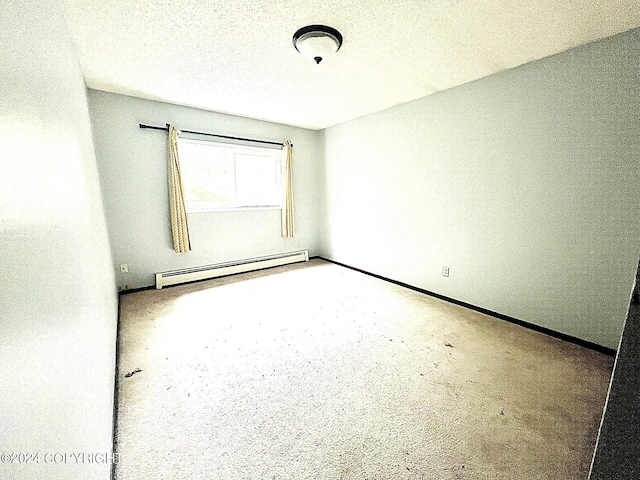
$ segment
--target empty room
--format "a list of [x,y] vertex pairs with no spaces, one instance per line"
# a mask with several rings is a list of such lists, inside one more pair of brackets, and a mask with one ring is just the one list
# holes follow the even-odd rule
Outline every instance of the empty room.
[[267,479],[271,480],[640,479],[640,301],[637,284],[640,252],[640,10],[635,0],[492,2],[456,0],[378,2],[261,0],[153,1],[29,0],[3,3],[0,19],[0,252],[0,480]]

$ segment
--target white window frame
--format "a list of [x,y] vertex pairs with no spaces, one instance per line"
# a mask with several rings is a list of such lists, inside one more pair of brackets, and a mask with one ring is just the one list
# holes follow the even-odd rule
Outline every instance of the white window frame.
[[[270,157],[274,162],[274,171],[278,193],[278,204],[250,205],[238,203],[215,206],[211,204],[205,204],[199,207],[194,206],[190,204],[188,198],[185,198],[186,202],[186,212],[189,214],[234,211],[263,210],[281,210],[283,207],[282,163],[281,165],[282,153],[281,148],[258,147],[254,146],[241,145],[233,143],[200,140],[189,138],[179,138],[178,143],[178,147],[180,152],[180,145],[185,143],[202,145],[231,150],[234,160],[234,174],[236,185],[236,192],[238,179],[235,173],[236,169],[237,155],[265,156]],[[188,168],[188,156],[181,156],[180,160],[182,169]],[[185,193],[185,197],[188,197],[189,186],[185,184],[184,187]]]

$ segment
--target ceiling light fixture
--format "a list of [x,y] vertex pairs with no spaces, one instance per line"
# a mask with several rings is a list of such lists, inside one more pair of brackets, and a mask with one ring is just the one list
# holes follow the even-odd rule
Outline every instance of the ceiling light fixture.
[[343,40],[342,35],[334,28],[322,25],[311,25],[299,29],[293,36],[293,45],[301,54],[319,64],[325,58],[337,52],[341,47]]

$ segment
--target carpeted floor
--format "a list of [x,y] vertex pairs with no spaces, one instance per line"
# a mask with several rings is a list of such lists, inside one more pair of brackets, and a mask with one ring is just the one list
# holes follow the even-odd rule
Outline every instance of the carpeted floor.
[[614,358],[334,265],[316,260],[306,263],[183,286],[122,295],[121,302],[118,387],[117,448],[121,459],[114,472],[117,480],[202,479],[310,480],[339,479],[385,480],[406,479],[586,479]]

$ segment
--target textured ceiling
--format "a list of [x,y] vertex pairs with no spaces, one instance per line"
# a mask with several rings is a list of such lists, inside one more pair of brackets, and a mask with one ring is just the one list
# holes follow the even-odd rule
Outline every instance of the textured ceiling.
[[[74,41],[86,83],[90,88],[299,126],[320,129],[440,91],[586,43],[640,26],[639,0],[379,0],[371,2],[351,0],[60,0]],[[317,66],[303,57],[292,46],[291,37],[298,28],[310,24],[325,24],[340,30],[345,40],[339,53]]]

